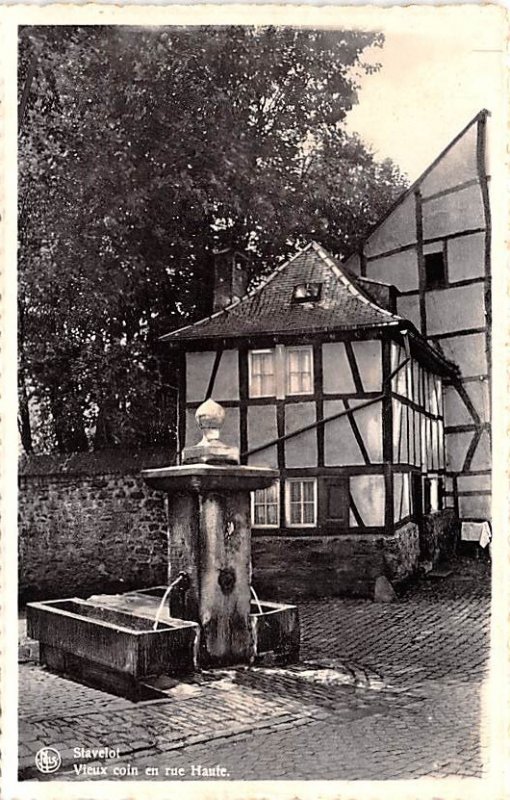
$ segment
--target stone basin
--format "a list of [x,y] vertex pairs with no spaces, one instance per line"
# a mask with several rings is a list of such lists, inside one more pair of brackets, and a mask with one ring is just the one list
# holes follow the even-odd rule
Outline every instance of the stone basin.
[[[199,630],[197,623],[170,617],[167,604],[160,609],[161,600],[167,586],[156,586],[129,593],[116,595],[94,595],[86,600],[73,598],[27,604],[27,630],[29,637],[40,641],[40,661],[51,669],[79,681],[134,700],[151,699],[162,696],[148,681],[161,675],[182,676],[189,675],[198,669],[197,661]],[[264,601],[251,603],[250,624],[254,642],[255,663],[285,663],[298,659],[300,634],[297,608],[292,605]],[[157,613],[158,617],[157,631],[152,630]]]
[[[255,647],[255,662],[272,659],[286,661],[297,660],[299,654],[300,632],[298,610],[295,605],[264,601],[252,601],[250,608],[250,621]],[[147,588],[120,595],[98,595],[90,597],[88,602],[112,607],[135,614],[142,614],[154,618],[167,587],[162,585]],[[176,620],[169,616],[167,604],[159,615],[161,620],[172,621]]]
[[250,618],[255,647],[255,662],[258,663],[270,660],[279,663],[287,663],[298,660],[300,644],[300,631],[298,611],[297,606],[265,601],[258,603],[252,601]]
[[196,668],[195,655],[199,629],[197,623],[166,618],[159,621],[157,630],[153,630],[154,617],[88,602],[77,598],[27,604],[27,636],[40,641],[40,661],[51,669],[68,675],[81,682],[89,683],[110,692],[136,700],[149,698],[156,695],[142,684],[145,678],[162,674],[188,674]]

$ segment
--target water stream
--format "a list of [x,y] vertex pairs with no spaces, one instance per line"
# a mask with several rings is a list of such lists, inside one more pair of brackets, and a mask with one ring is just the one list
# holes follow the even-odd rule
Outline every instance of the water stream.
[[179,575],[167,588],[164,593],[157,611],[153,627],[153,631],[157,630],[158,623],[166,601],[169,595],[171,590],[182,580],[182,575]]
[[258,607],[259,611],[260,614],[264,614],[263,613],[262,607],[256,592],[252,585],[251,587],[250,585],[250,589],[253,597]]

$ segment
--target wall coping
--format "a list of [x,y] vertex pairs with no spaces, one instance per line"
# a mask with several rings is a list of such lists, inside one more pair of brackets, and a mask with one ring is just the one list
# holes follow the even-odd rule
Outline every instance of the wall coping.
[[46,477],[89,476],[111,474],[124,474],[141,473],[142,469],[153,468],[175,464],[176,458],[175,450],[159,448],[140,450],[111,449],[102,451],[67,454],[24,455],[19,459],[18,472],[19,477]]

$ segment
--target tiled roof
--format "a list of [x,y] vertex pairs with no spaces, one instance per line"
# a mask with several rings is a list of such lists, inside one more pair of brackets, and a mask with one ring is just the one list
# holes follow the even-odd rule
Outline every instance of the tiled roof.
[[[399,324],[403,319],[376,304],[322,247],[312,242],[269,276],[261,286],[212,316],[163,336],[163,340],[170,341],[247,336],[253,334],[267,334],[309,332],[331,330],[345,330]],[[321,300],[311,303],[292,303],[294,286],[302,283],[322,283]]]

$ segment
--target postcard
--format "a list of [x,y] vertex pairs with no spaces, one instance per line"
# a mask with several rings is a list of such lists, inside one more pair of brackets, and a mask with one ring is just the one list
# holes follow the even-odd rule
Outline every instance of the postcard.
[[508,74],[506,10],[494,5],[380,7],[20,5],[2,8],[2,286],[3,796],[23,798],[472,798],[508,796],[507,614],[508,610],[507,369]]

